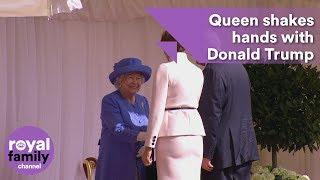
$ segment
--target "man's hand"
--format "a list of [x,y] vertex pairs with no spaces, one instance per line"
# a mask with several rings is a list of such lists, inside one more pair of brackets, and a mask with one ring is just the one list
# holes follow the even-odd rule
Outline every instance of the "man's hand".
[[142,155],[142,160],[145,166],[147,166],[151,165],[152,161],[152,157],[151,159],[152,153],[152,148],[150,147],[146,147],[145,146],[144,151]]
[[209,172],[213,170],[213,165],[211,164],[211,160],[206,158],[203,158],[202,163],[202,168],[206,170],[206,171],[210,171]]

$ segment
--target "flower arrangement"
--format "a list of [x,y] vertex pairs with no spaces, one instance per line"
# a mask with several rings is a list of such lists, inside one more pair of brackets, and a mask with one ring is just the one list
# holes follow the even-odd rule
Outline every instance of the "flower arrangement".
[[285,169],[280,167],[272,169],[272,167],[270,166],[262,166],[255,162],[253,165],[251,169],[252,177],[251,179],[254,180],[310,180],[310,178],[306,175],[301,175],[293,171]]

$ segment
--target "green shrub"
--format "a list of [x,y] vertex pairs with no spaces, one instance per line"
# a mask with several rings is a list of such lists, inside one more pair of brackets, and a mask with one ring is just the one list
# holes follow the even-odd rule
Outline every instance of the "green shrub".
[[254,65],[247,65],[246,68],[251,81],[253,118],[258,144],[260,144],[262,149],[266,149],[272,152],[272,166],[277,167],[277,159],[276,155],[279,150],[293,152],[307,148],[311,151],[319,149],[320,141],[320,71],[311,66],[304,66],[299,64],[293,65],[287,65],[279,64],[271,65],[258,64]]

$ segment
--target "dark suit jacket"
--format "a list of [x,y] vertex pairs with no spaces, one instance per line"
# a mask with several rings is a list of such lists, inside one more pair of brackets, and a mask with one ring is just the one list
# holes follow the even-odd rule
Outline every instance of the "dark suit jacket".
[[219,169],[240,165],[249,161],[258,160],[259,158],[255,133],[252,121],[250,87],[250,81],[247,73],[242,64],[208,64],[203,71],[204,75],[204,82],[203,89],[199,105],[199,112],[203,121],[206,134],[204,138],[204,157],[211,159],[215,168],[221,168]]

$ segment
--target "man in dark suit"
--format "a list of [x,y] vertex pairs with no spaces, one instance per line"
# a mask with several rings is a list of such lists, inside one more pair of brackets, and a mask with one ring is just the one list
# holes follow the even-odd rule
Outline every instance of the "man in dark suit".
[[247,73],[242,64],[207,64],[204,70],[204,82],[203,89],[199,105],[199,112],[202,118],[206,134],[203,140],[204,144],[203,160],[202,165],[203,170],[201,176],[201,180],[249,180],[250,176],[251,162],[259,159],[256,138],[252,121],[250,87],[250,81]]

